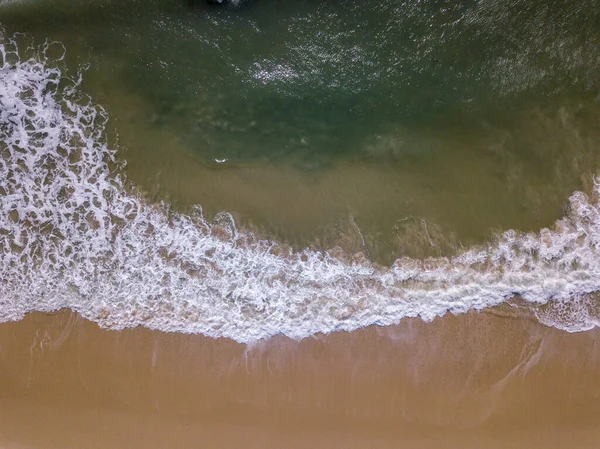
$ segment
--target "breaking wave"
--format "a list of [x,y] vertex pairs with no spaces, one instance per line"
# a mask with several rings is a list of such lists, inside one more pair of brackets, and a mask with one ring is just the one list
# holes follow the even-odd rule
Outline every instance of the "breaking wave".
[[154,329],[202,334],[250,343],[279,333],[299,339],[316,333],[355,329],[373,324],[388,325],[416,315],[428,321],[447,312],[458,313],[495,306],[517,296],[536,311],[542,322],[571,331],[586,330],[598,324],[598,316],[577,301],[600,289],[600,184],[596,182],[592,197],[578,191],[570,197],[570,212],[552,227],[536,233],[505,232],[487,246],[473,248],[451,258],[399,259],[390,267],[379,266],[360,255],[348,255],[337,249],[325,252],[306,249],[301,252],[237,229],[230,215],[223,213],[209,223],[198,208],[188,214],[172,212],[166,204],[149,204],[124,178],[114,150],[108,147],[105,131],[107,114],[79,90],[79,81],[63,76],[56,57],[47,56],[57,43],[19,49],[16,40],[0,33],[0,321],[17,320],[30,311],[50,311],[68,307],[105,327],[118,329],[140,325]]

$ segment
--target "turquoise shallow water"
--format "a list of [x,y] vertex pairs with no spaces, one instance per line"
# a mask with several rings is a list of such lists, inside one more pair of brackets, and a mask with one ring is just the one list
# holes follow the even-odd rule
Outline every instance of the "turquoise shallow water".
[[169,199],[179,210],[200,203],[208,213],[229,210],[237,219],[294,244],[329,247],[340,240],[337,236],[358,224],[373,256],[389,262],[402,255],[436,254],[441,251],[422,239],[422,219],[438,232],[442,250],[483,241],[502,228],[537,229],[560,217],[569,194],[596,170],[598,131],[599,8],[596,2],[423,2],[388,0],[369,5],[354,2],[274,1],[245,1],[238,7],[212,7],[201,1],[78,1],[62,2],[3,2],[0,21],[9,32],[29,32],[38,44],[48,38],[63,42],[71,74],[85,66],[84,88],[107,109],[114,124],[108,130],[117,133],[134,182],[157,199]]
[[[553,105],[557,108],[566,96],[598,96],[598,2],[495,2],[491,1],[427,2],[388,0],[369,5],[355,2],[273,1],[247,1],[237,8],[207,7],[203,1],[130,1],[13,2],[3,5],[0,19],[10,30],[31,32],[40,38],[53,37],[65,42],[72,58],[88,64],[100,79],[108,70],[128,89],[147,100],[155,125],[177,129],[191,149],[208,161],[226,159],[232,162],[288,160],[307,168],[319,168],[340,157],[387,158],[399,163],[438,156],[423,137],[444,129],[453,134],[476,135],[482,123],[515,127],[509,120],[515,110]],[[367,151],[374,136],[399,130],[400,135],[417,132],[422,141],[394,151]],[[514,150],[515,157],[527,158],[527,147]]]
[[0,253],[5,281],[0,287],[1,319],[17,319],[27,311],[69,307],[111,328],[137,325],[252,341],[282,332],[295,337],[374,324],[391,324],[406,316],[432,317],[503,304],[518,297],[541,321],[570,330],[586,330],[598,324],[593,293],[599,289],[597,159],[600,139],[598,81],[599,5],[531,2],[419,2],[383,1],[369,7],[356,3],[248,1],[235,8],[184,2],[133,1],[1,2],[3,58],[0,91],[1,173]]

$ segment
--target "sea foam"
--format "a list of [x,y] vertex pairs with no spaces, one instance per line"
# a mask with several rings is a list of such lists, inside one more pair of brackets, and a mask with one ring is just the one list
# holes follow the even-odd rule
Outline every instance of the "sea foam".
[[592,198],[578,191],[570,197],[570,212],[551,228],[535,233],[504,232],[488,245],[467,250],[453,258],[399,259],[391,267],[382,267],[360,256],[350,256],[338,250],[323,252],[306,249],[299,252],[239,229],[225,212],[209,223],[198,208],[188,214],[172,212],[166,204],[149,204],[125,179],[114,149],[108,147],[105,131],[108,114],[81,92],[78,81],[64,76],[56,58],[48,56],[57,43],[19,50],[16,40],[0,33],[0,321],[21,319],[25,313],[70,308],[103,326],[115,329],[141,325],[153,329],[204,334],[213,337],[228,337],[241,342],[252,342],[281,333],[299,339],[321,332],[352,330],[372,324],[390,325],[405,317],[420,317],[427,321],[448,312],[459,313],[495,306],[517,296],[535,309],[550,302],[556,306],[544,309],[542,322],[552,325],[552,309],[560,315],[560,327],[570,331],[589,329],[599,323],[596,316],[576,305],[586,294],[600,290],[600,185],[596,182]]

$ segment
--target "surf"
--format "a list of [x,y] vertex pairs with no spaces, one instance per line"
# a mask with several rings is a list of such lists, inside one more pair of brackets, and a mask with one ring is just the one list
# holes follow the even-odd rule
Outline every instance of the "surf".
[[470,248],[451,258],[398,259],[390,266],[377,265],[362,254],[349,254],[336,247],[328,251],[305,249],[297,251],[286,245],[257,236],[237,226],[230,214],[222,212],[213,220],[206,220],[199,205],[189,213],[174,212],[167,203],[152,204],[124,177],[117,150],[109,146],[106,135],[109,115],[80,89],[81,75],[71,79],[60,67],[62,47],[57,43],[19,48],[18,40],[1,32],[0,41],[0,321],[19,320],[28,312],[69,308],[106,328],[117,329],[140,326],[172,332],[197,333],[249,343],[281,334],[298,340],[321,332],[348,331],[371,325],[392,325],[407,317],[419,317],[427,321],[445,314],[487,309],[518,298],[546,324],[574,332],[596,327],[599,321],[592,307],[582,306],[600,287],[600,181],[594,178],[592,193],[574,192],[569,201],[569,213],[551,227],[535,233],[520,233],[509,229],[487,245]]

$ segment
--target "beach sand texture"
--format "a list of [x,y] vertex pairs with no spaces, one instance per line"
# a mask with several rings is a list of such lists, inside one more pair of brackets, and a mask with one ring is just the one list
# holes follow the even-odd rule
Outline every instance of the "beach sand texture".
[[296,341],[280,337],[248,347],[226,339],[152,331],[141,328],[118,331],[104,330],[67,310],[51,314],[29,314],[23,321],[0,324],[0,440],[6,448],[191,448],[202,447],[229,448],[441,448],[530,448],[597,447],[600,435],[599,331],[570,334],[529,321],[486,312],[445,317],[428,324],[412,318],[390,328],[371,327],[350,333],[343,332]]
[[595,2],[450,2],[383,0],[376,2],[252,1],[232,9],[176,0],[75,0],[67,2],[0,0],[0,449],[239,448],[259,449],[600,448],[600,149],[599,10]]

